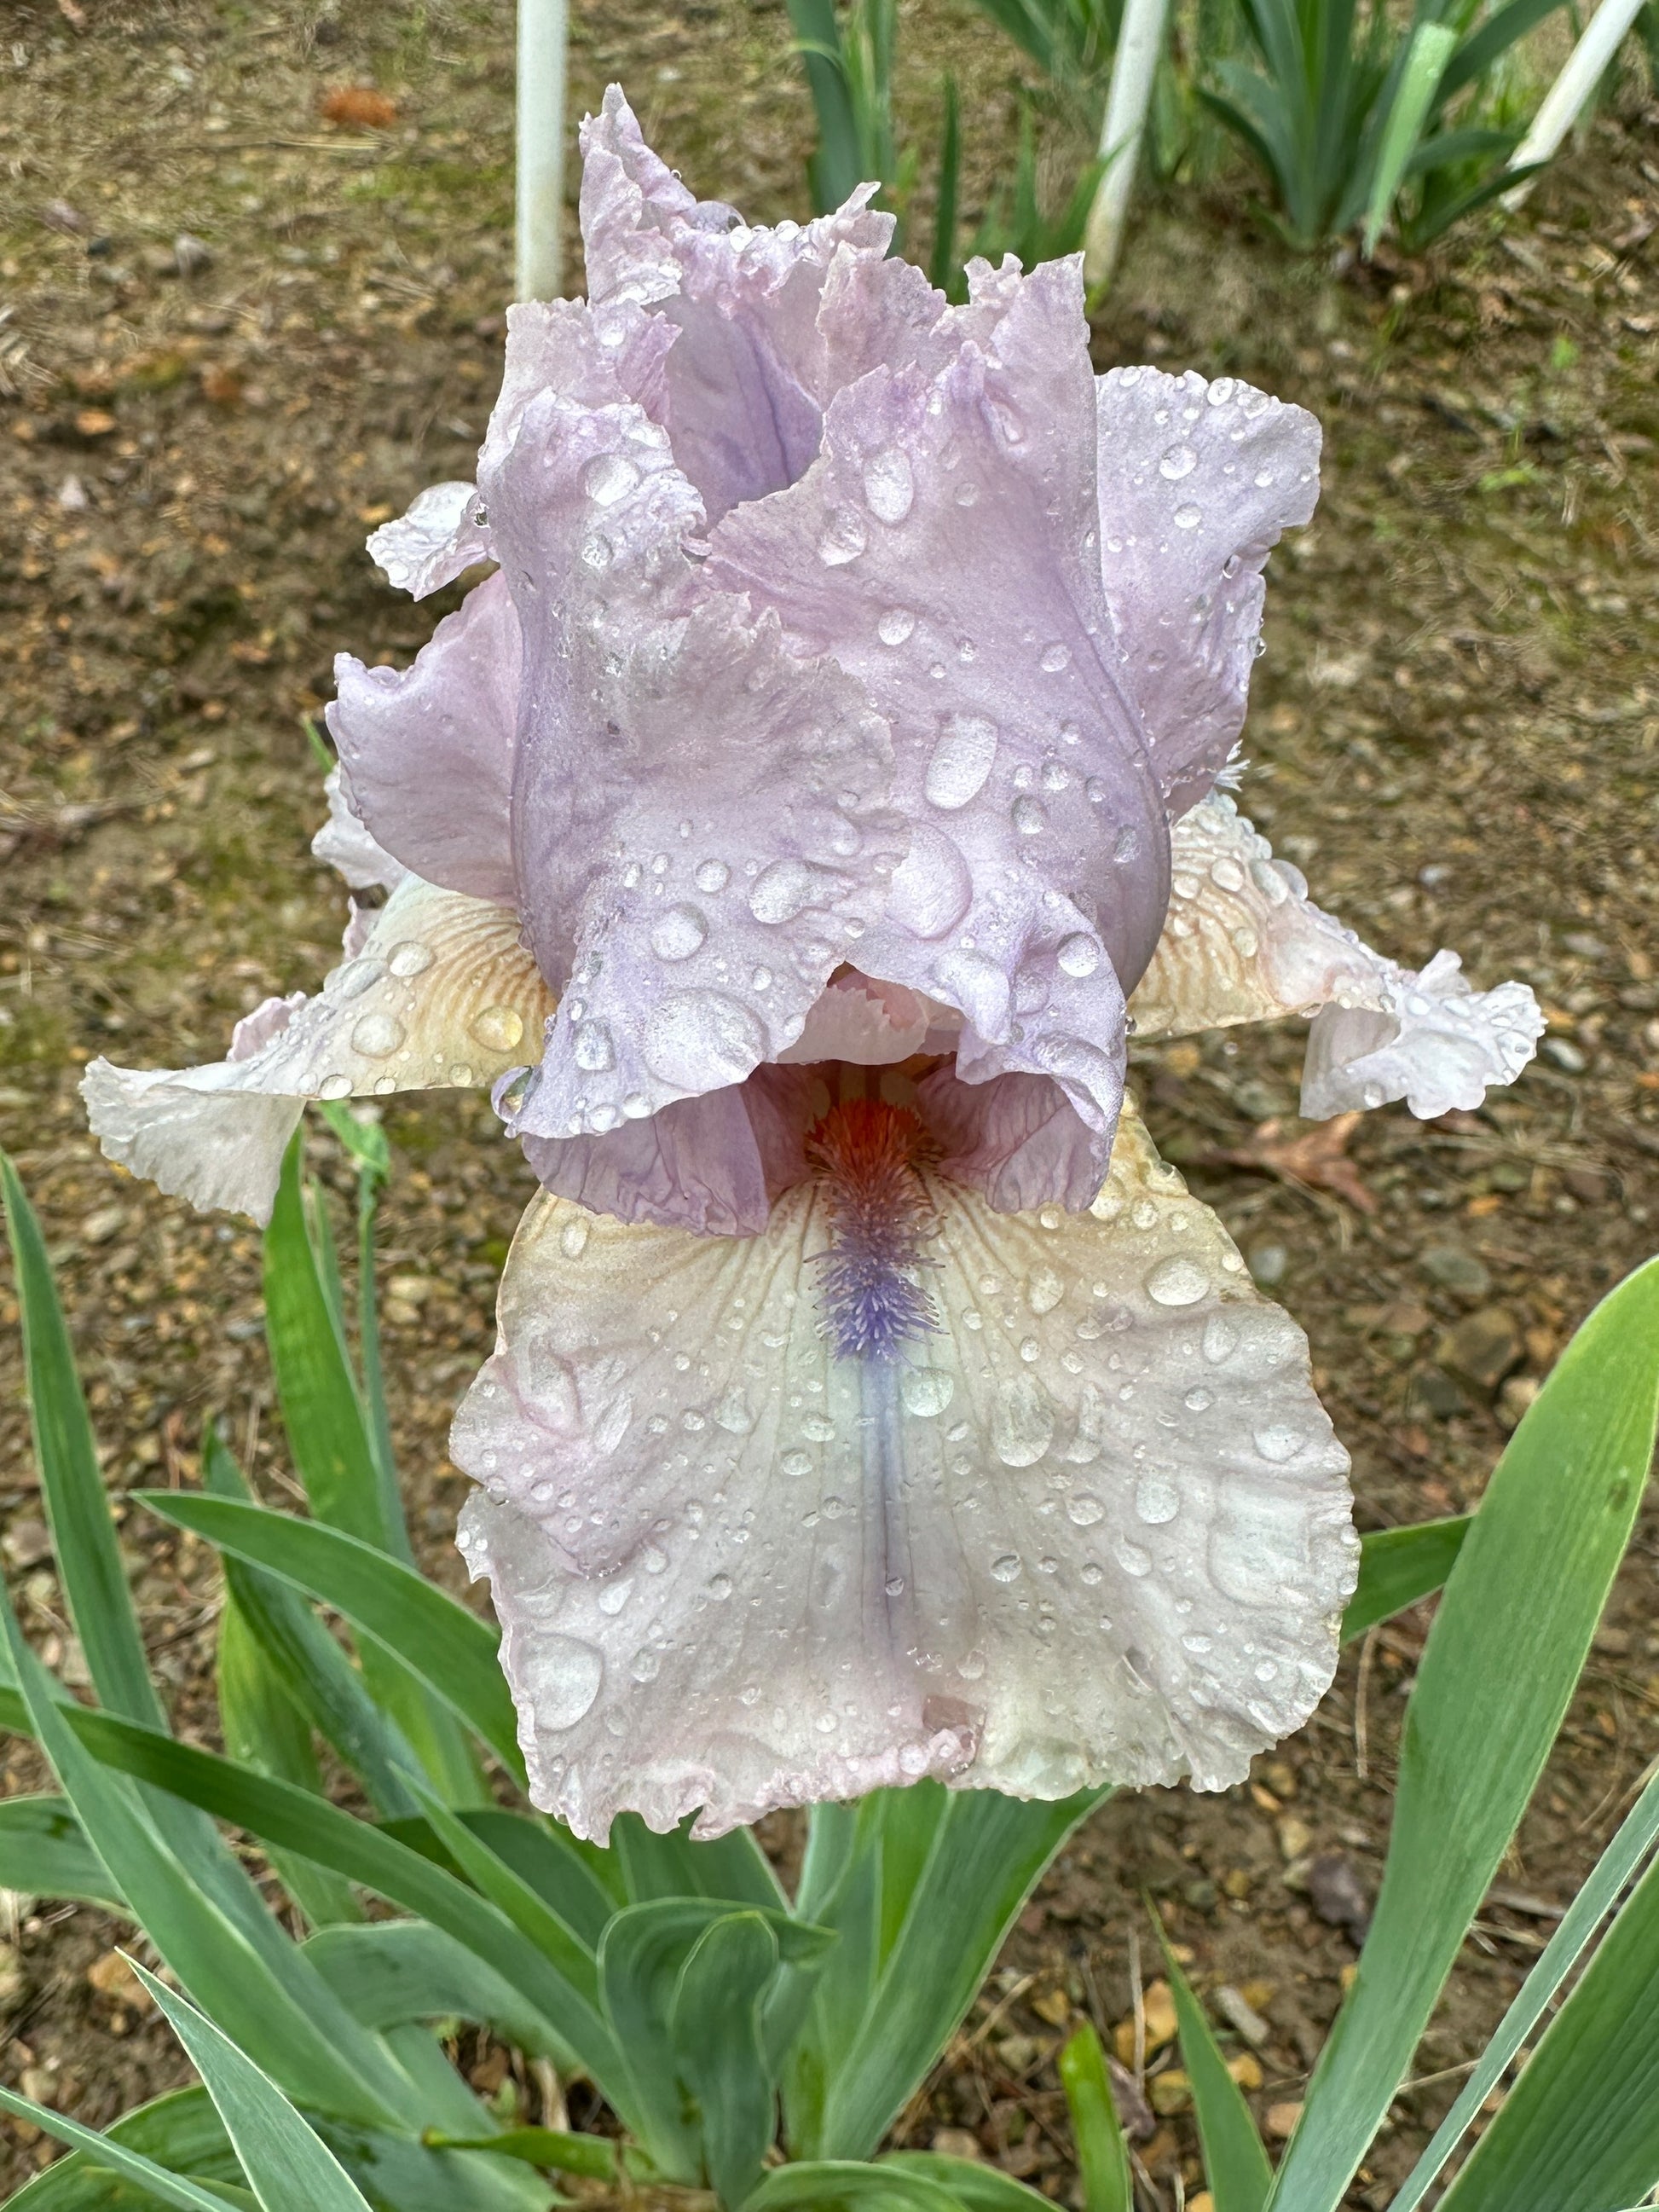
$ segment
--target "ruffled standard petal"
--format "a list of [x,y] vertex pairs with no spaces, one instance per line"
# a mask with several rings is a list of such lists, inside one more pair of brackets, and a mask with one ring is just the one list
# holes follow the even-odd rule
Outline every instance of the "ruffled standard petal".
[[775,616],[752,621],[742,599],[713,592],[683,543],[702,511],[659,428],[632,402],[581,408],[549,392],[527,409],[511,459],[491,482],[491,511],[523,620],[526,648],[513,823],[520,906],[544,972],[571,983],[539,1072],[515,1106],[513,1133],[559,1140],[606,1134],[679,1100],[733,1085],[800,1038],[811,1006],[878,915],[905,844],[904,827],[884,810],[892,764],[887,730],[857,684],[827,660],[804,660],[785,651]]
[[100,1058],[89,1064],[82,1086],[92,1127],[108,1157],[199,1207],[236,1210],[268,1220],[284,1150],[307,1100],[489,1083],[535,1048],[554,1004],[520,937],[513,911],[406,878],[376,915],[360,953],[331,974],[318,998],[268,1001],[239,1025],[231,1056],[223,1062],[182,1070],[124,1070]]
[[1172,827],[1173,892],[1170,914],[1155,957],[1130,1003],[1139,1036],[1151,1038],[1299,1014],[1314,1015],[1304,1074],[1302,1111],[1313,1119],[1403,1099],[1419,1119],[1479,1106],[1489,1088],[1512,1083],[1532,1058],[1546,1023],[1531,989],[1514,980],[1476,994],[1461,975],[1459,956],[1442,950],[1420,973],[1402,969],[1310,901],[1301,872],[1280,860],[1225,793],[1217,792]]
[[1236,380],[1130,367],[1110,370],[1097,382],[1102,568],[1113,627],[1126,657],[1127,673],[1151,733],[1152,753],[1173,816],[1182,814],[1209,788],[1243,728],[1250,672],[1260,638],[1267,554],[1285,528],[1307,523],[1317,501],[1321,429],[1316,416]]
[[507,902],[515,896],[510,806],[522,650],[519,620],[505,577],[496,574],[480,585],[438,627],[409,669],[371,668],[343,653],[335,661],[337,696],[325,716],[349,780],[350,805],[379,844],[424,880],[477,898]]
[[878,700],[894,726],[896,799],[911,824],[911,845],[882,918],[856,955],[861,970],[933,995],[965,1017],[960,1071],[976,1081],[1018,1071],[1055,1080],[1097,1140],[1096,1184],[1104,1174],[1121,1083],[1124,982],[1133,982],[1152,954],[1167,895],[1167,828],[1138,708],[1123,690],[1099,568],[1094,389],[1077,269],[1057,263],[1002,288],[987,349],[964,340],[940,373],[876,370],[839,394],[826,417],[823,456],[793,489],[728,515],[711,533],[711,576],[778,611],[799,651],[828,652]]
[[457,1417],[453,1455],[488,1491],[465,1509],[461,1541],[475,1572],[491,1577],[536,1800],[595,1838],[627,1808],[663,1830],[692,1811],[709,1835],[772,1809],[919,1777],[1050,1798],[1103,1781],[1230,1785],[1256,1752],[1302,1723],[1329,1680],[1355,1556],[1342,1452],[1312,1391],[1302,1332],[1257,1295],[1218,1221],[1187,1195],[1130,1114],[1121,1125],[1109,1181],[1091,1213],[1006,1218],[936,1176],[925,1185],[934,1226],[922,1279],[938,1323],[901,1359],[836,1358],[823,1334],[817,1286],[829,1227],[823,1186],[807,1182],[780,1202],[764,1236],[734,1242],[594,1220],[559,1200],[538,1200],[522,1225],[501,1288],[500,1345]]
[[538,1073],[511,1124],[514,1132],[561,1139],[605,1133],[680,1100],[733,1085],[797,1042],[833,972],[876,921],[904,833],[883,809],[891,762],[885,726],[855,685],[828,664],[801,664],[783,651],[774,617],[752,626],[730,605],[701,608],[671,641],[618,651],[615,672],[599,672],[594,714],[630,750],[630,777],[615,791],[606,845],[596,858],[576,930],[571,983]]
[[894,219],[866,207],[876,186],[861,186],[841,210],[805,226],[750,227],[725,203],[699,203],[643,143],[637,123],[618,87],[606,91],[601,112],[582,125],[581,216],[590,296],[598,307],[621,301],[651,307],[680,333],[665,363],[664,421],[673,438],[677,458],[705,500],[711,518],[795,481],[816,454],[822,420],[823,349],[816,319],[827,270],[838,252],[879,262],[890,242]]

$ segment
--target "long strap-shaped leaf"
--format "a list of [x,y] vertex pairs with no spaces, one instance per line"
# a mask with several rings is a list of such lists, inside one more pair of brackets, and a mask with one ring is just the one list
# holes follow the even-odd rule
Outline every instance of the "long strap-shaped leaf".
[[[100,1699],[111,1711],[147,1726],[166,1728],[165,1714],[150,1680],[143,1640],[125,1579],[67,1329],[36,1218],[9,1161],[0,1155],[0,1178],[15,1267],[30,1399],[42,1492],[52,1530],[58,1573]],[[211,1826],[190,1808],[162,1795],[148,1802],[148,1822],[192,1882],[261,1957],[268,1972],[295,1993],[303,1985],[289,1940],[276,1923],[252,1879]]]
[[1029,1891],[1068,1833],[1108,1793],[1090,1791],[1057,1803],[1024,1802],[987,1790],[949,1793],[921,1869],[908,1889],[902,1923],[882,1949],[857,2031],[829,2073],[815,2138],[798,2147],[831,2159],[868,2157],[963,2015]]
[[[28,1722],[95,1850],[133,1914],[169,1966],[233,2033],[309,2103],[372,2124],[397,2118],[410,2086],[383,2048],[337,2002],[314,1968],[290,1944],[286,1974],[277,1975],[239,1929],[198,1886],[151,1824],[138,1795],[88,1753],[80,1738],[80,1708],[58,1704],[46,1672],[27,1644],[9,1602],[0,1599],[0,1624]],[[106,1725],[147,1736],[163,1752],[182,1750],[167,1736],[112,1718]]]
[[197,1493],[149,1491],[132,1493],[160,1516],[204,1537],[216,1547],[278,1576],[340,1613],[352,1626],[386,1647],[477,1731],[522,1786],[524,1772],[512,1700],[501,1671],[495,1631],[417,1573],[368,1542],[319,1522],[307,1521],[257,1504]]
[[79,1821],[65,1797],[54,1794],[16,1797],[0,1803],[0,1887],[36,1895],[94,1903],[118,1912],[125,1909],[118,1886],[88,1841]]
[[[226,2212],[227,2206],[252,2204],[256,2201],[248,2191],[230,2186],[198,2184],[123,2144],[117,2137],[98,2132],[3,2087],[0,2087],[0,2109],[52,2136],[140,2192],[137,2201],[155,2200],[179,2212]],[[31,2193],[9,2200],[15,2206]]]
[[1601,2212],[1637,2201],[1659,2179],[1659,1873],[1656,1861],[1620,1912],[1582,1978],[1528,2063],[1502,2108],[1441,2203],[1446,2212]]
[[[199,2185],[224,2188],[228,2197],[248,2205],[253,2203],[222,2126],[204,2088],[192,2087],[170,2092],[125,2113],[83,2149],[78,2147],[48,2167],[7,2202],[7,2212],[111,2212],[123,2203],[125,2190],[102,2154],[112,2143]],[[97,2166],[103,2178],[88,2169]]]
[[1486,2099],[1526,2040],[1630,1878],[1659,1838],[1659,1774],[1654,1775],[1569,1907],[1452,2107],[1391,2204],[1389,2212],[1413,2212],[1476,2118]]
[[1344,1642],[1353,1640],[1380,1622],[1443,1587],[1470,1526],[1468,1516],[1369,1533],[1363,1538],[1358,1581],[1344,1613],[1340,1633]]
[[1215,2212],[1261,2212],[1271,2186],[1272,2169],[1249,2109],[1240,2089],[1229,2073],[1201,2004],[1188,1982],[1159,1923],[1158,1934],[1176,2011],[1182,2056],[1186,2063]]
[[135,1961],[134,1971],[179,2039],[212,2098],[263,2212],[370,2212],[369,2205],[340,2165],[278,2087],[212,2021]]
[[[549,2035],[576,2055],[620,2113],[628,2116],[627,2083],[609,2032],[585,2001],[498,1910],[442,1866],[395,1838],[301,1789],[111,1716],[72,1705],[57,1709],[70,1734],[101,1765],[134,1776],[266,1841],[296,1850],[443,1929],[500,1973],[544,2017]],[[15,1692],[0,1690],[0,1727],[33,1734],[35,1716]],[[331,1992],[322,1991],[317,2013],[325,2018],[335,2003]],[[131,1908],[149,1929],[149,1917],[135,1899]]]
[[1580,1329],[1504,1453],[1449,1578],[1407,1712],[1391,1841],[1381,1892],[1352,1992],[1326,2046],[1270,2199],[1274,2212],[1328,2212],[1340,2199],[1396,2090],[1465,1935],[1526,1806],[1563,1718],[1639,1504],[1659,1419],[1659,1262],[1650,1262],[1609,1294]]

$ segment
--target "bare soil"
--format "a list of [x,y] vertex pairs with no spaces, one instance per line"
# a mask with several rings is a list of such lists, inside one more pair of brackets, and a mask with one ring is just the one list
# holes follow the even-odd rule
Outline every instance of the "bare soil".
[[[361,540],[426,482],[469,473],[497,378],[510,268],[510,10],[477,0],[384,0],[328,14],[305,0],[0,0],[0,488],[10,558],[0,566],[0,1121],[52,1237],[155,1663],[186,1731],[210,1741],[216,1583],[209,1556],[121,1505],[129,1486],[191,1480],[203,1415],[218,1416],[273,1498],[289,1494],[260,1330],[258,1237],[246,1224],[201,1218],[106,1166],[86,1133],[76,1084],[96,1052],[142,1066],[219,1058],[233,1020],[264,994],[315,984],[336,956],[342,902],[306,848],[321,808],[302,720],[329,696],[333,652],[406,661],[449,602],[411,607],[377,579]],[[1338,1158],[1293,1149],[1299,1036],[1254,1033],[1145,1051],[1138,1073],[1155,1133],[1312,1337],[1321,1387],[1353,1455],[1360,1524],[1377,1528],[1472,1506],[1528,1393],[1598,1295],[1654,1248],[1659,1195],[1659,567],[1656,113],[1627,97],[1507,227],[1475,222],[1419,264],[1296,261],[1251,219],[1238,176],[1147,202],[1097,354],[1240,374],[1316,409],[1328,432],[1317,520],[1273,560],[1245,807],[1370,941],[1414,963],[1455,945],[1478,981],[1530,980],[1553,1023],[1540,1060],[1484,1110],[1421,1127],[1397,1109],[1367,1118]],[[981,2154],[1062,2200],[1078,2201],[1053,2053],[1076,2014],[1122,2033],[1149,1965],[1148,1897],[1204,1988],[1240,1990],[1264,2024],[1248,2075],[1269,2135],[1283,2132],[1340,1997],[1388,1832],[1398,1723],[1427,1623],[1419,1609],[1352,1653],[1310,1728],[1223,1797],[1154,1791],[1109,1803],[1062,1856],[901,2137]],[[1382,2205],[1659,1749],[1656,1520],[1648,1513],[1546,1784],[1352,2203]],[[450,1407],[490,1342],[493,1285],[531,1179],[480,1101],[398,1102],[385,1264],[397,1437],[426,1565],[459,1588],[450,1533],[465,1485],[443,1456]],[[577,112],[620,76],[659,148],[698,185],[765,219],[802,210],[807,122],[779,4],[586,0],[571,58]],[[181,2059],[106,1963],[118,1928],[92,1912],[20,1898],[0,1960],[1,2076],[94,2124],[186,2076]],[[964,76],[972,190],[981,198],[1018,126],[1008,55],[964,0],[914,0],[900,107],[925,120],[945,60]],[[0,1289],[0,1544],[26,1624],[71,1682],[85,1678],[43,1539],[9,1297]],[[1202,2185],[1191,2121],[1154,2048],[1137,2145],[1147,2205],[1173,2208]],[[503,2099],[519,2094],[509,2054],[467,2040],[459,2060]],[[6,2122],[0,2182],[15,2188],[53,2147]],[[329,125],[319,103],[352,86],[386,95],[389,118]],[[6,1789],[40,1786],[32,1747],[7,1744]],[[348,1180],[320,1133],[317,1164],[343,1194]]]

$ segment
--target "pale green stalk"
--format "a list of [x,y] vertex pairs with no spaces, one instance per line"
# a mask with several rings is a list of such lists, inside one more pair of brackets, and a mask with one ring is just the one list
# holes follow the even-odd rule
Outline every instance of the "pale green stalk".
[[1099,144],[1099,157],[1106,165],[1089,215],[1085,238],[1085,276],[1091,293],[1110,283],[1121,252],[1140,146],[1164,39],[1169,0],[1126,0]]
[[[1527,169],[1552,159],[1583,110],[1641,9],[1643,0],[1602,0],[1540,106],[1531,128],[1510,156],[1509,167]],[[1519,206],[1531,187],[1529,179],[1504,196],[1505,207]]]
[[514,296],[520,300],[556,298],[559,289],[567,27],[567,0],[519,0],[517,35],[515,258]]

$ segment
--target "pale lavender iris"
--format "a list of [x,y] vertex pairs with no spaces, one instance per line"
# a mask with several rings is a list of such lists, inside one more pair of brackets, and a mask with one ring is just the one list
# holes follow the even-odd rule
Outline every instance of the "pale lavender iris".
[[891,224],[860,195],[817,223],[762,229],[690,195],[648,149],[617,91],[583,131],[589,299],[511,309],[504,381],[472,483],[435,486],[370,542],[391,580],[420,596],[484,562],[496,564],[402,672],[342,659],[330,723],[342,760],[318,848],[385,905],[359,913],[319,997],[268,1003],[217,1067],[141,1073],[94,1063],[86,1091],[105,1148],[174,1191],[264,1214],[304,1098],[487,1083],[540,1181],[501,1285],[500,1343],[456,1419],[454,1455],[479,1482],[461,1542],[491,1579],[538,1800],[596,1836],[623,1807],[713,1832],[769,1808],[916,1777],[1050,1796],[1097,1781],[1230,1783],[1322,1693],[1354,1565],[1344,1455],[1313,1392],[1301,1333],[1256,1293],[1222,1227],[1158,1158],[1123,1091],[1126,1036],[1312,1014],[1304,1108],[1473,1106],[1529,1058],[1540,1023],[1523,986],[1472,993],[1448,953],[1416,975],[1372,952],[1319,908],[1216,785],[1242,729],[1270,545],[1315,504],[1319,432],[1310,416],[1231,380],[1091,367],[1078,267],[975,266],[960,308],[886,252]]

